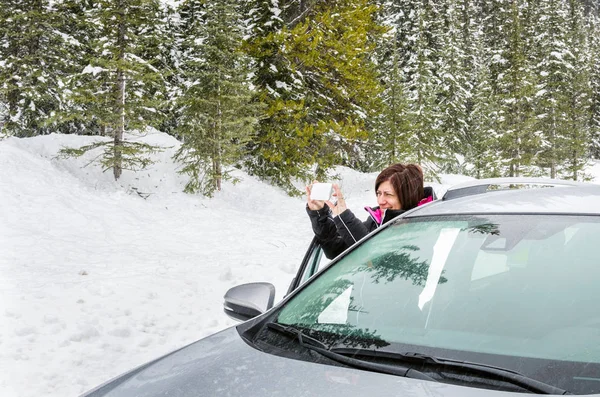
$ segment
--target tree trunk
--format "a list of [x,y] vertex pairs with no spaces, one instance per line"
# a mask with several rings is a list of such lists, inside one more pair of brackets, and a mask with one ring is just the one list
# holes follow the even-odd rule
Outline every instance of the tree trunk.
[[116,121],[116,125],[114,129],[114,155],[113,172],[115,180],[119,179],[122,173],[122,144],[124,135],[125,117],[125,76],[121,66],[125,56],[125,23],[124,19],[125,13],[123,2],[119,0],[118,4],[120,15],[119,14],[117,46],[118,50],[117,57],[118,62],[117,71],[116,93],[115,102],[115,111],[117,115]]
[[[21,93],[18,88],[19,84],[14,67],[11,67],[11,69],[15,74],[7,83],[13,87],[7,93],[6,97],[8,104],[8,114],[6,117],[7,124],[9,124],[9,129],[14,129],[14,127],[10,126],[12,117],[18,114],[19,110],[19,104],[18,104]],[[15,43],[9,42],[9,52],[13,57],[17,58],[19,54],[19,49]]]
[[[516,142],[516,159],[514,171],[514,176],[516,177],[520,177],[520,173],[521,169],[520,168],[522,164],[521,145],[521,140],[519,136],[518,135]],[[520,119],[519,127],[523,125],[523,121]]]
[[554,179],[556,176],[557,171],[556,170],[556,153],[557,149],[556,144],[556,128],[557,130],[556,119],[554,109],[552,109],[552,121],[550,137],[551,141],[550,169],[550,177]]
[[578,158],[578,154],[576,150],[574,150],[572,156],[573,154],[573,170],[572,179],[575,181],[579,180],[578,179],[578,174],[577,176],[579,165]]
[[124,127],[125,119],[124,114],[125,84],[124,73],[120,69],[117,74],[117,111],[119,115],[116,128],[114,130],[114,156],[113,173],[116,181],[119,179],[122,173],[122,145],[124,133]]
[[20,93],[18,89],[10,89],[12,90],[8,91],[7,97],[8,107],[8,115],[7,120],[11,120],[11,117],[17,114],[19,109],[18,108],[18,104]]
[[222,163],[221,159],[222,153],[221,145],[222,133],[222,116],[220,93],[221,89],[219,81],[218,91],[217,112],[217,119],[215,125],[215,155],[213,161],[213,175],[215,176],[216,190],[220,192],[222,185]]
[[[392,144],[391,156],[389,164],[395,163],[397,160],[399,154],[397,148],[398,143],[398,139],[397,135],[399,130],[398,111],[396,105],[399,100],[397,97],[398,93],[396,91],[397,87],[397,83],[393,82],[391,87],[392,109],[392,139],[391,146]],[[393,60],[394,64],[393,73],[394,73],[393,78],[395,79],[398,74],[397,72],[398,60],[398,50],[396,41],[394,39],[394,49]]]

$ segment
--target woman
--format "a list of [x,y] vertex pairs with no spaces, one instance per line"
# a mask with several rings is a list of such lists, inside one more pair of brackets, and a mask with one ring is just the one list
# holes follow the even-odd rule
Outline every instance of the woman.
[[365,207],[370,216],[366,221],[362,222],[347,208],[339,186],[334,184],[334,195],[337,199],[336,205],[330,201],[312,200],[310,194],[312,185],[306,187],[307,197],[307,212],[311,221],[313,230],[327,257],[331,259],[335,257],[369,233],[393,218],[425,202],[432,201],[434,197],[432,188],[423,188],[423,175],[421,167],[415,164],[403,164],[397,163],[386,168],[378,175],[375,184],[378,206],[374,208]]

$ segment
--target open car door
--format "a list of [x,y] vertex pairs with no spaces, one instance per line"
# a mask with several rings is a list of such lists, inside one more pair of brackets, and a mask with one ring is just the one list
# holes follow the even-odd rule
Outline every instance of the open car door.
[[312,240],[295,277],[293,278],[286,295],[293,291],[304,283],[319,270],[331,261],[324,255],[324,254],[322,249],[315,236]]

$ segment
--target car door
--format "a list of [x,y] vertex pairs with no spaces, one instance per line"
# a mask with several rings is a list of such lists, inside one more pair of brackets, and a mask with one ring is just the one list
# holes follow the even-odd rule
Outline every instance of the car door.
[[288,294],[303,284],[313,275],[331,261],[324,255],[321,245],[320,245],[314,236],[307,250],[296,275],[289,286],[287,294]]

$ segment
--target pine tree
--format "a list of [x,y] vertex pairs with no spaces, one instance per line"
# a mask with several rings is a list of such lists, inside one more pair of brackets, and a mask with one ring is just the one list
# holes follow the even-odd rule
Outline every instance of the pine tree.
[[567,41],[567,8],[565,2],[561,0],[541,0],[538,9],[537,31],[545,33],[537,36],[537,51],[538,55],[536,73],[543,77],[537,88],[536,98],[538,111],[536,127],[541,139],[541,148],[537,162],[541,167],[550,169],[550,177],[556,178],[561,161],[565,154],[565,148],[569,126],[567,115],[569,103],[569,86],[568,69],[573,67],[570,50]]
[[65,39],[71,44],[69,53],[66,54],[70,68],[69,74],[65,76],[59,88],[61,95],[61,108],[50,117],[50,122],[62,126],[68,126],[68,131],[61,127],[61,132],[69,132],[83,134],[92,132],[99,133],[97,126],[92,122],[86,123],[83,118],[79,116],[85,109],[79,104],[72,100],[73,76],[75,76],[88,65],[87,61],[92,55],[92,50],[90,46],[92,39],[97,32],[96,26],[89,20],[88,15],[93,8],[94,0],[55,0],[55,5],[58,18],[57,28]]
[[[374,55],[376,38],[384,31],[374,21],[375,7],[367,0],[340,0],[327,2],[305,2],[298,8],[272,7],[260,2],[254,10],[255,28],[248,42],[248,51],[257,61],[258,70],[255,81],[258,100],[267,104],[266,118],[261,122],[258,136],[252,146],[253,160],[248,163],[250,170],[293,192],[292,178],[310,180],[315,176],[311,168],[316,165],[316,177],[322,176],[335,164],[357,165],[360,161],[357,146],[359,140],[367,138],[366,120],[377,113],[379,88],[375,66],[370,58]],[[289,20],[278,17],[286,10],[290,11]]]
[[472,110],[470,118],[470,124],[463,143],[465,147],[465,163],[473,167],[465,169],[465,173],[477,178],[498,177],[503,175],[500,153],[501,149],[499,144],[501,132],[498,128],[501,119],[500,115],[501,107],[498,102],[499,98],[494,92],[490,66],[491,58],[489,49],[484,47],[482,38],[476,41],[476,53],[480,60],[475,65],[475,78],[472,97]]
[[388,29],[378,44],[377,51],[377,61],[379,77],[382,87],[382,91],[380,95],[382,106],[380,113],[374,120],[372,128],[374,132],[370,138],[363,144],[367,165],[367,171],[374,171],[379,170],[392,163],[401,162],[412,153],[406,138],[412,129],[408,116],[410,109],[406,85],[405,67],[407,50],[405,45],[407,41],[406,32],[400,28],[409,19],[405,17],[411,4],[410,2],[398,2],[387,0],[378,4],[378,23]]
[[599,10],[600,6],[597,5],[591,9],[586,18],[587,33],[589,42],[589,60],[590,80],[591,98],[589,122],[590,130],[590,138],[589,147],[592,157],[600,159],[600,14]]
[[382,44],[380,60],[380,77],[384,89],[381,95],[383,106],[381,113],[377,119],[374,136],[367,142],[366,151],[370,171],[379,170],[393,163],[402,162],[413,153],[408,143],[408,137],[411,132],[410,105],[405,86],[406,77],[402,67],[402,53],[395,33],[390,38]]
[[586,166],[587,146],[590,138],[589,119],[591,102],[589,48],[584,29],[583,6],[577,1],[541,0],[536,9],[538,13],[538,32],[544,33],[536,35],[536,54],[538,58],[537,74],[543,76],[537,92],[537,129],[543,145],[538,156],[538,164],[542,167],[549,168],[551,178],[561,177],[577,179],[581,170]]
[[471,97],[476,78],[473,72],[478,70],[481,59],[475,54],[475,37],[477,33],[474,21],[476,10],[472,1],[468,0],[447,0],[444,7],[445,33],[445,39],[441,48],[438,71],[440,77],[441,87],[438,104],[441,115],[441,133],[445,145],[449,147],[453,155],[444,160],[445,165],[444,170],[448,172],[457,172],[455,155],[465,156],[466,152],[465,141],[471,125],[472,98]]
[[395,41],[383,43],[380,62],[381,78],[386,88],[383,97],[385,112],[380,124],[381,149],[389,144],[388,133],[392,132],[392,142],[400,142],[402,148],[401,161],[419,161],[427,168],[456,171],[458,155],[466,156],[469,151],[467,140],[473,135],[472,114],[474,106],[472,92],[477,82],[479,55],[476,51],[476,37],[481,36],[478,18],[479,10],[473,0],[417,1],[390,0],[382,2],[382,17],[386,24],[393,27]]
[[431,169],[440,159],[447,158],[448,148],[445,144],[443,133],[441,126],[442,113],[438,102],[442,84],[438,73],[440,41],[439,33],[440,17],[439,4],[428,1],[415,5],[414,17],[416,22],[410,35],[414,47],[410,53],[406,65],[406,87],[410,104],[410,111],[408,115],[411,126],[411,131],[407,138],[407,142],[412,149],[412,156],[408,159]]
[[91,123],[98,125],[101,131],[112,136],[112,142],[103,141],[77,149],[64,150],[64,154],[80,155],[89,150],[99,147],[104,148],[102,163],[106,169],[112,168],[115,179],[120,177],[123,169],[134,169],[146,167],[151,161],[144,155],[157,149],[148,145],[124,140],[125,130],[140,130],[160,122],[160,108],[164,100],[164,79],[160,68],[162,64],[157,51],[155,38],[163,24],[160,3],[156,0],[97,0],[88,14],[89,21],[96,28],[88,43],[91,56],[86,60],[87,66],[73,77],[70,88],[72,92],[70,100],[82,110],[75,116],[87,125]]
[[61,16],[48,0],[8,0],[3,2],[0,8],[0,104],[4,104],[2,127],[7,133],[19,136],[30,136],[49,132],[60,127],[53,122],[53,115],[63,107],[62,88],[66,83],[67,77],[73,70],[70,54],[78,46],[77,42],[67,35],[61,32]]
[[155,57],[160,60],[162,77],[164,82],[165,100],[161,112],[163,116],[160,123],[157,128],[166,133],[181,138],[177,133],[177,102],[182,93],[183,81],[182,74],[180,69],[181,63],[181,49],[177,38],[180,31],[180,15],[174,5],[164,4],[161,10],[162,18],[161,31],[154,35],[158,40],[154,47]]
[[569,0],[568,4],[566,24],[568,28],[567,41],[568,54],[572,67],[567,69],[567,78],[569,85],[566,117],[568,124],[565,148],[566,154],[560,172],[560,176],[575,180],[587,178],[584,171],[588,163],[589,155],[589,146],[591,131],[589,122],[592,104],[592,87],[590,83],[592,73],[589,42],[587,36],[585,26],[582,22],[584,18],[582,5],[576,0]]
[[250,71],[249,58],[240,50],[243,35],[241,10],[237,0],[222,0],[218,2],[206,2],[199,0],[188,0],[181,5],[182,32],[180,45],[182,49],[181,69],[185,86],[178,102],[178,133],[185,140],[175,157],[184,164],[181,172],[189,175],[190,179],[185,188],[186,193],[199,191],[209,196],[216,190],[221,190],[222,179],[230,179],[229,168],[239,162],[245,153],[244,149],[251,138],[258,116],[258,105],[251,103],[252,95],[248,80]]
[[499,11],[500,15],[504,15],[505,23],[504,36],[493,58],[494,75],[497,72],[495,92],[500,107],[499,132],[499,145],[500,155],[506,168],[505,174],[509,176],[518,176],[531,172],[531,167],[538,145],[538,140],[535,134],[535,117],[533,100],[535,93],[536,81],[530,61],[526,53],[527,37],[527,27],[524,23],[523,11],[524,5],[518,1],[512,1],[507,4],[501,1]]
[[[303,105],[299,92],[302,86],[301,75],[292,71],[290,67],[290,60],[286,59],[283,53],[284,44],[287,34],[285,30],[286,4],[285,0],[260,1],[256,0],[249,3],[250,32],[244,43],[244,49],[253,59],[257,67],[253,80],[256,90],[254,101],[266,105],[264,117],[260,119],[256,137],[248,144],[248,149],[251,154],[247,159],[246,166],[251,174],[257,175],[278,185],[293,189],[288,179],[290,175],[304,175],[305,165],[292,159],[287,163],[284,154],[296,148],[300,152],[306,150],[306,141],[287,139],[297,136],[294,132],[296,121],[294,115],[301,110]],[[298,11],[303,16],[304,8]]]
[[366,0],[350,0],[348,1],[328,2],[327,7],[316,7],[314,16],[297,25],[291,30],[292,44],[289,48],[288,58],[296,59],[295,70],[301,72],[305,89],[303,100],[307,111],[303,122],[313,133],[313,146],[319,149],[319,159],[330,159],[329,164],[325,161],[318,163],[320,167],[326,169],[337,163],[356,168],[360,167],[361,161],[359,150],[360,141],[369,137],[366,121],[375,116],[379,110],[378,95],[380,91],[375,66],[371,60],[375,50],[375,39],[384,31],[374,20],[375,8]]

